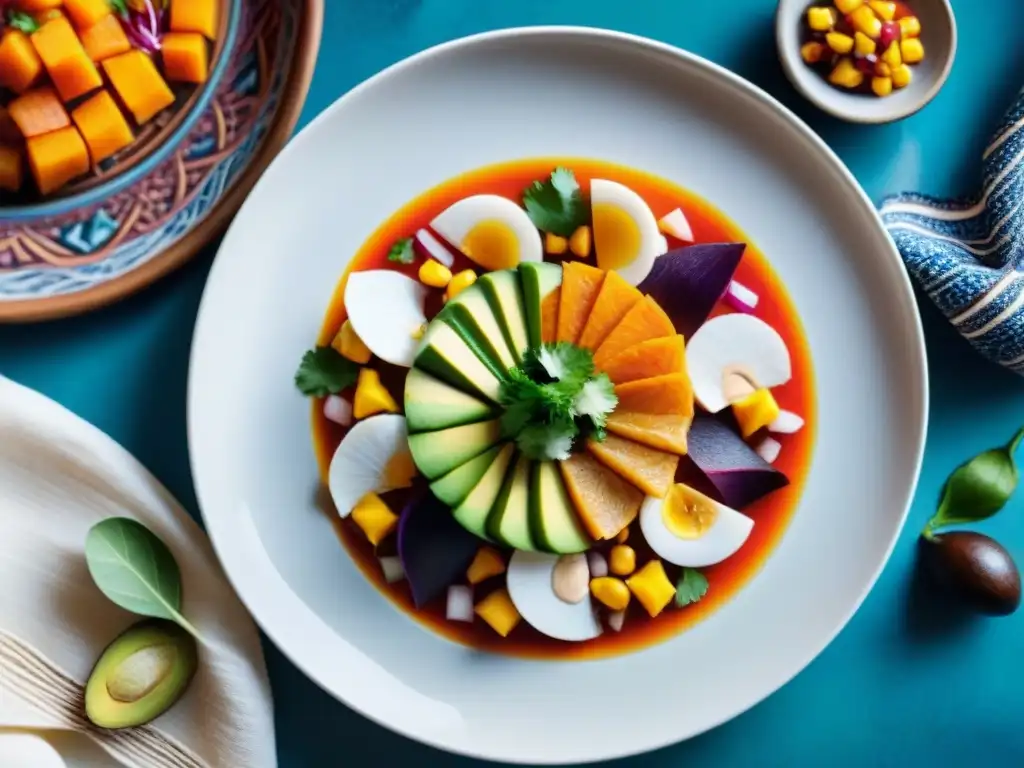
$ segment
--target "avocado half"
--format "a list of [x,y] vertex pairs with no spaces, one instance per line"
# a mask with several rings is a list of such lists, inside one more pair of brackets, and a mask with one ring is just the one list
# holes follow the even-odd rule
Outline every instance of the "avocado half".
[[196,672],[198,661],[197,644],[190,634],[173,622],[161,620],[147,620],[131,627],[113,641],[103,652],[90,674],[85,691],[85,708],[88,719],[97,726],[109,729],[127,728],[148,723],[169,709],[183,694]]

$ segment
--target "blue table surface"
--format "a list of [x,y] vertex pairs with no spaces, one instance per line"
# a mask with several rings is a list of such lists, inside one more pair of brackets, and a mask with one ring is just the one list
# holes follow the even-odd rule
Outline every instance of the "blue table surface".
[[[921,481],[908,526],[875,590],[836,641],[788,686],[733,721],[689,742],[622,762],[630,766],[902,766],[914,761],[939,766],[1024,765],[1024,613],[1001,620],[953,619],[915,577],[915,534],[933,510],[942,481],[962,459],[1005,440],[1024,419],[1024,384],[1016,377],[980,359],[922,295],[918,297],[928,343],[932,397],[929,436]],[[660,39],[710,58],[752,80],[791,107],[830,143],[874,198],[907,188],[950,196],[972,192],[979,180],[979,158],[995,124],[1024,79],[1024,50],[1019,43],[1022,15],[1019,0],[954,0],[961,32],[960,54],[947,86],[926,110],[900,124],[859,128],[828,118],[800,99],[784,77],[774,55],[772,0],[647,0],[629,3],[584,0],[327,0],[325,35],[314,83],[301,119],[305,123],[354,85],[386,66],[431,45],[482,30],[521,25],[576,24],[613,28]],[[109,433],[149,466],[195,514],[197,510],[188,467],[185,423],[186,373],[194,317],[215,247],[210,247],[190,265],[139,295],[88,316],[32,326],[0,328],[0,372],[49,395]],[[343,765],[470,766],[473,762],[412,743],[362,719],[311,683],[268,643],[265,648],[275,697],[280,766],[284,768]],[[1017,496],[1003,514],[981,526],[1024,560],[1024,497]],[[677,669],[681,707],[700,707],[700,700],[687,698],[685,665]]]

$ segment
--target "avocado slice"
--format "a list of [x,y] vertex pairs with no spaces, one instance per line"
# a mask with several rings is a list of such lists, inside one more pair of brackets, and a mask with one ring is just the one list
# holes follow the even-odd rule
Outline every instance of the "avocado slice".
[[517,364],[521,362],[523,355],[529,347],[529,339],[527,330],[525,309],[521,285],[516,271],[511,269],[484,274],[478,283],[500,325],[507,344],[515,357]]
[[500,381],[491,369],[484,365],[462,337],[445,322],[431,322],[421,342],[414,364],[436,378],[472,395],[497,403],[500,395]]
[[484,364],[500,379],[504,379],[510,369],[516,365],[516,360],[504,337],[500,326],[480,285],[474,285],[462,291],[456,298],[449,301],[438,316],[456,331]]
[[590,543],[577,517],[576,512],[555,461],[535,462],[531,469],[529,504],[529,525],[533,539],[541,550],[561,554],[579,553],[589,549]]
[[493,406],[461,391],[416,368],[412,368],[406,377],[404,407],[408,429],[411,433],[443,429],[484,420],[496,416],[497,412]]
[[453,516],[464,528],[482,538],[487,539],[486,523],[501,489],[515,449],[512,444],[506,444],[495,458],[482,477],[462,503],[453,512]]
[[496,444],[501,436],[500,419],[493,420],[454,427],[442,430],[414,434],[409,437],[409,446],[416,466],[427,479],[432,480],[439,478],[484,452]]
[[182,696],[196,672],[198,660],[195,638],[176,624],[163,620],[147,620],[131,627],[115,639],[104,651],[95,665],[87,681],[85,693],[85,711],[90,721],[98,727],[110,729],[127,728],[146,724],[165,712]]
[[430,484],[431,490],[436,497],[452,508],[457,507],[469,494],[486,472],[503,446],[498,445],[492,448],[449,472],[439,479]]
[[523,262],[518,268],[523,293],[529,343],[531,347],[536,348],[542,344],[542,300],[562,284],[562,269],[558,265],[540,262]]
[[499,496],[487,521],[486,529],[489,537],[509,547],[519,550],[536,550],[530,530],[529,521],[529,502],[531,462],[526,456],[519,454],[512,469],[508,472]]

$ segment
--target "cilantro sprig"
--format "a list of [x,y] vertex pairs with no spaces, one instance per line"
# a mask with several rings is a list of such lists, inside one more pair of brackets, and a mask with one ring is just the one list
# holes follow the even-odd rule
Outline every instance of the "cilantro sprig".
[[325,397],[330,394],[336,394],[356,383],[360,366],[343,356],[332,347],[322,346],[306,352],[303,357],[295,377],[295,385],[305,395],[315,397]]
[[699,602],[707,593],[709,589],[709,583],[707,578],[701,571],[688,567],[683,569],[677,584],[676,601],[677,605],[682,607]]
[[409,237],[396,241],[390,249],[387,257],[389,261],[407,265],[412,264],[415,260],[415,253],[413,247],[413,238]]
[[6,22],[9,27],[20,31],[26,34],[32,34],[39,30],[40,26],[34,17],[26,12],[11,10],[7,12]]
[[554,170],[548,180],[534,182],[523,191],[523,203],[529,217],[536,227],[542,231],[569,238],[579,227],[588,223],[589,209],[584,199],[573,171],[560,167]]

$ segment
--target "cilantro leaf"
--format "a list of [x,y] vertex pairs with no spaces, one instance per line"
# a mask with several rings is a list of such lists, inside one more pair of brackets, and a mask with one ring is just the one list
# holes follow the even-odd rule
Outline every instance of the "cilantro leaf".
[[536,350],[530,350],[527,354],[551,378],[578,388],[593,375],[594,371],[593,357],[591,352],[568,342],[546,343]]
[[295,384],[304,395],[323,398],[329,394],[336,394],[356,383],[360,367],[343,356],[330,346],[307,351],[303,357],[295,377]]
[[11,11],[7,17],[7,23],[11,28],[19,30],[26,34],[31,34],[39,30],[40,26],[34,18],[27,13],[19,11]]
[[688,567],[683,569],[682,573],[677,584],[676,603],[680,608],[698,602],[708,593],[709,583],[706,577],[698,570]]
[[574,410],[578,415],[589,417],[596,428],[603,428],[606,423],[607,417],[616,407],[618,400],[614,390],[614,386],[607,374],[603,373],[584,382],[574,401]]
[[574,422],[570,420],[560,420],[556,423],[546,424],[536,423],[528,425],[519,433],[516,439],[517,445],[524,455],[531,459],[540,461],[551,460],[563,460],[569,458],[578,430]]
[[127,17],[129,11],[126,0],[107,0],[117,14]]
[[565,237],[571,236],[578,227],[587,223],[589,212],[574,174],[571,170],[559,167],[553,171],[549,180],[543,182],[535,181],[523,191],[523,204],[531,220],[538,229]]
[[415,260],[415,253],[413,249],[413,238],[409,237],[396,241],[391,248],[388,254],[388,261],[404,264],[412,264]]

